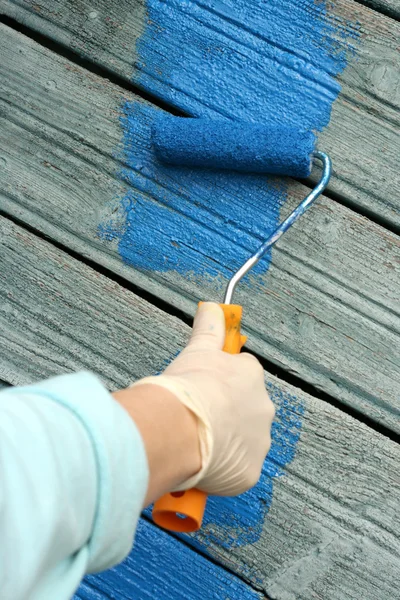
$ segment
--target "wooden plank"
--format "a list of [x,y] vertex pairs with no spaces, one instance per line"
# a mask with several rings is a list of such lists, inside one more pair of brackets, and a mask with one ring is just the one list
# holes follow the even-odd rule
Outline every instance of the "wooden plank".
[[400,19],[400,0],[362,0],[362,3],[374,10],[393,18]]
[[[271,453],[265,462],[260,483],[250,492],[237,498],[213,498],[208,501],[205,527],[199,535],[187,539],[271,597],[283,600],[314,598],[376,600],[378,589],[380,598],[397,599],[398,562],[400,557],[399,472],[400,449],[398,445],[334,408],[284,383],[267,373],[266,381],[277,409]],[[0,219],[0,336],[0,376],[18,385],[39,378],[83,368],[95,371],[109,387],[124,386],[134,379],[157,371],[183,347],[191,330],[187,326],[42,240],[4,219]],[[159,545],[160,561],[168,551],[168,545]],[[176,556],[176,573],[182,572],[182,560]]]
[[[400,24],[352,0],[336,0],[334,7],[310,0],[265,4],[258,0],[220,3],[200,2],[188,3],[120,0],[111,4],[105,0],[96,3],[96,11],[88,0],[80,2],[53,0],[6,0],[3,7],[6,14],[54,39],[83,56],[114,71],[148,91],[193,115],[222,114],[236,118],[266,119],[277,88],[283,96],[289,72],[294,73],[293,87],[306,80],[303,96],[285,97],[279,116],[294,120],[304,126],[319,130],[329,121],[330,106],[338,92],[331,76],[346,67],[338,77],[343,91],[333,106],[331,122],[319,137],[320,146],[331,154],[336,169],[329,189],[348,203],[395,227],[400,226],[398,136],[400,96],[399,77],[399,46]],[[301,104],[308,107],[302,117]],[[318,107],[313,118],[306,116]],[[271,56],[275,66],[269,67]]]
[[[60,58],[4,26],[0,40],[3,97],[0,142],[3,168],[0,172],[3,208],[42,232],[191,314],[200,298],[220,299],[228,275],[236,261],[258,245],[267,225],[262,187],[253,176],[228,176],[207,182],[160,169],[152,161],[150,149],[135,169],[120,172],[123,155],[114,156],[121,143],[120,120],[121,90]],[[322,199],[274,250],[272,264],[267,274],[262,272],[240,287],[237,298],[245,307],[245,326],[249,335],[249,347],[321,389],[399,431],[398,356],[392,349],[399,346],[399,238],[329,199]],[[99,223],[126,218],[119,210],[121,198],[128,194],[136,199],[137,237],[124,251],[130,266],[120,260],[118,240],[98,236]],[[139,132],[130,141],[141,149],[149,147],[149,117],[145,103],[136,103],[134,95],[124,94],[137,110],[132,119]],[[307,191],[298,183],[282,213],[294,206]],[[241,184],[244,198],[253,190],[251,212],[237,190]],[[230,206],[231,221],[226,223],[226,206]],[[215,184],[222,204],[216,206]]]
[[187,599],[196,600],[228,598],[234,600],[260,600],[262,596],[236,577],[216,565],[167,534],[142,519],[138,527],[133,550],[127,559],[120,565],[108,571],[93,576],[87,576],[74,597],[74,600],[104,600],[116,598],[120,600],[153,600],[157,599],[174,600]]
[[[0,308],[1,336],[0,376],[13,384],[21,384],[58,373],[86,368],[94,370],[109,382],[131,381],[144,373],[163,368],[170,354],[158,350],[157,330],[152,320],[161,318],[162,313],[89,269],[89,280],[75,276],[81,271],[81,264],[42,242],[38,245],[35,237],[1,219],[1,253],[0,260],[1,276]],[[262,597],[248,585],[149,523],[141,521],[133,552],[123,564],[107,572],[87,577],[76,598],[115,598],[115,592],[121,598],[153,599],[162,597],[166,599],[189,598],[199,600],[204,598],[204,588],[212,599],[226,598],[256,600]],[[178,320],[170,318],[164,332],[162,345],[182,345],[182,328]],[[28,267],[24,272],[12,271],[12,264],[23,263]],[[38,269],[32,269],[35,260],[42,262]],[[34,365],[28,366],[28,355]],[[20,300],[25,308],[20,310]]]

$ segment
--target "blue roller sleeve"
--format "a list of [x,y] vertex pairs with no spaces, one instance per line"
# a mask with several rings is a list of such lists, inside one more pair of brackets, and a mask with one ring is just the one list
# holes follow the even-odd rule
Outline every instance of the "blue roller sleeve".
[[162,115],[156,120],[152,133],[154,151],[159,160],[166,163],[176,165],[217,169],[227,169],[245,172],[269,173],[304,178],[311,173],[311,160],[315,142],[315,135],[309,131],[300,131],[293,126],[285,125],[251,123],[242,121],[195,119]]

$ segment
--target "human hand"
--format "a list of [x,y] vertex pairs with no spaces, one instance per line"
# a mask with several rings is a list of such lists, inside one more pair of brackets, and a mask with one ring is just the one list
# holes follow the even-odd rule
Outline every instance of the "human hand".
[[158,386],[168,390],[197,417],[202,465],[200,471],[174,489],[181,490],[196,487],[210,494],[219,495],[238,495],[256,484],[260,476],[262,465],[271,443],[270,431],[275,410],[265,388],[263,370],[258,360],[248,353],[232,355],[222,351],[225,335],[225,323],[222,310],[218,304],[204,302],[198,309],[195,319],[191,338],[187,346],[160,376],[146,378],[134,384],[133,388],[146,384]]

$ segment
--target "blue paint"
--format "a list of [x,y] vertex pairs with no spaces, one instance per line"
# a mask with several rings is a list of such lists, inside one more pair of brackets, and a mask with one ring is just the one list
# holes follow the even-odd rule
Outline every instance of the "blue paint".
[[195,167],[233,170],[243,172],[283,175],[301,178],[309,177],[311,170],[311,164],[315,141],[315,135],[309,131],[300,131],[294,127],[283,124],[275,125],[217,119],[191,119],[162,114],[156,121],[152,131],[152,138],[154,150],[158,159],[168,164]]
[[233,600],[259,600],[260,596],[248,585],[222,568],[215,565],[180,542],[141,519],[138,526],[134,548],[129,556],[123,563],[108,571],[95,575],[87,576],[74,597],[74,600],[104,600],[111,598],[122,600],[153,600],[157,599],[174,600],[182,599],[199,600],[218,600],[226,598]]
[[[357,25],[347,30],[344,23],[329,14],[324,1],[304,0],[227,0],[223,2],[215,0],[179,1],[147,0],[147,21],[144,33],[137,45],[138,61],[133,80],[143,88],[194,117],[215,119],[222,118],[292,126],[304,131],[319,132],[328,124],[332,105],[341,87],[334,77],[342,71],[358,37]],[[158,162],[151,147],[151,131],[157,110],[135,103],[123,102],[121,121],[123,135],[122,148],[118,156],[123,164],[120,176],[130,187],[121,205],[126,217],[123,228],[103,224],[99,232],[106,238],[117,238],[122,259],[130,265],[153,274],[174,271],[188,278],[196,278],[204,284],[204,298],[208,298],[217,285],[217,274],[227,278],[277,225],[281,206],[286,198],[286,179],[211,170],[207,171],[165,165]],[[247,494],[235,499],[209,499],[204,528],[191,542],[205,548],[213,541],[226,547],[254,543],[260,536],[265,516],[271,506],[274,478],[283,474],[283,469],[293,460],[300,435],[303,407],[296,399],[273,389],[278,421],[273,428],[273,444],[259,484]],[[266,270],[270,259],[268,255],[257,267],[258,274]]]
[[304,406],[303,402],[294,396],[284,392],[277,387],[269,383],[268,390],[276,408],[276,417],[272,427],[272,442],[270,451],[264,463],[260,480],[256,486],[244,494],[235,498],[225,498],[211,497],[208,502],[204,522],[204,530],[197,534],[196,538],[201,545],[217,544],[227,548],[237,547],[256,542],[260,538],[265,518],[271,506],[273,494],[273,479],[285,475],[284,468],[293,460],[300,437]]
[[[228,275],[239,267],[258,246],[275,228],[278,221],[284,183],[280,178],[267,180],[264,176],[248,175],[227,171],[208,171],[170,166],[158,162],[154,155],[151,139],[151,128],[160,111],[137,103],[124,102],[121,122],[124,135],[122,152],[117,156],[124,164],[119,176],[131,186],[121,204],[126,216],[124,228],[116,228],[114,224],[102,224],[99,229],[100,235],[106,239],[119,238],[119,253],[125,262],[145,271],[175,271],[185,276],[190,272],[204,276]],[[271,257],[267,255],[259,264],[254,273],[265,271]]]
[[[240,547],[258,541],[261,535],[265,518],[271,507],[273,495],[273,479],[285,475],[285,467],[293,460],[300,437],[303,417],[305,408],[303,401],[295,396],[283,391],[278,386],[268,383],[268,391],[276,409],[276,415],[271,434],[272,438],[271,448],[264,463],[260,479],[256,486],[244,494],[233,498],[212,496],[208,498],[202,529],[193,536],[181,535],[182,538],[189,540],[193,546],[206,551],[216,545],[228,548]],[[151,517],[151,507],[144,512]],[[252,574],[248,574],[249,578],[253,580]]]
[[136,82],[192,116],[214,116],[218,114],[231,118],[263,123],[292,124],[303,130],[320,130],[329,123],[331,107],[340,90],[340,84],[333,78],[344,69],[348,53],[355,51],[350,38],[359,35],[356,27],[345,29],[338,19],[329,14],[325,1],[300,0],[207,0],[190,2],[178,0],[147,0],[148,19],[144,34],[137,43],[138,63],[134,76]]
[[[332,23],[324,2],[288,0],[241,0],[185,2],[174,0],[147,0],[147,21],[143,35],[137,44],[138,59],[134,79],[140,86],[194,116],[215,118],[219,116],[280,126],[291,125],[302,131],[320,131],[329,121],[332,104],[341,89],[334,76],[342,71],[346,63],[346,55],[352,48],[339,21]],[[175,271],[185,276],[215,277],[218,273],[227,278],[278,224],[280,207],[286,198],[286,180],[211,171],[205,173],[183,168],[168,167],[157,162],[150,144],[150,129],[155,110],[125,102],[122,109],[123,144],[120,158],[124,165],[120,175],[125,181],[145,193],[143,198],[131,187],[122,203],[126,215],[124,227],[101,226],[100,232],[106,238],[118,238],[121,258],[133,267],[152,272]],[[268,255],[256,268],[259,273],[265,271],[271,259]]]

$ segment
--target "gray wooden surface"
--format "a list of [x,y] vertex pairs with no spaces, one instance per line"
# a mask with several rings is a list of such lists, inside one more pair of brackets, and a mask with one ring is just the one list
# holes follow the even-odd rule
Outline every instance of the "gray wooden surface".
[[[398,581],[400,518],[399,514],[400,486],[398,467],[400,456],[399,446],[338,410],[297,390],[266,373],[266,381],[272,383],[277,408],[289,395],[304,405],[304,417],[296,456],[286,470],[288,474],[275,479],[272,506],[265,520],[261,538],[251,545],[228,548],[211,540],[218,538],[224,540],[233,535],[229,528],[216,534],[218,523],[206,529],[195,543],[256,587],[278,600],[294,600],[315,598],[371,600],[382,598],[397,600],[400,596]],[[0,378],[15,384],[23,384],[38,378],[83,368],[93,369],[111,389],[125,385],[133,379],[155,372],[184,345],[190,332],[189,328],[177,319],[163,312],[32,234],[3,218],[0,222]]]
[[380,12],[394,18],[400,19],[400,0],[362,0],[362,3],[376,11]]
[[[284,238],[273,252],[272,266],[263,278],[239,289],[237,299],[245,308],[244,324],[249,335],[249,347],[291,372],[397,431],[399,424],[399,344],[400,245],[398,237],[332,200],[324,198]],[[1,204],[4,210],[81,254],[87,256],[192,315],[199,299],[221,299],[223,278],[185,277],[175,272],[142,272],[121,263],[116,242],[100,240],[96,227],[112,215],[127,187],[118,176],[119,163],[113,156],[121,136],[118,119],[122,96],[132,100],[134,96],[70,63],[6,27],[2,27],[0,39],[1,65],[1,117],[0,144],[2,148],[0,178],[2,191]],[[291,199],[281,212],[289,211],[307,191],[296,182],[291,189]],[[206,258],[193,248],[188,248],[193,265],[202,265]],[[242,199],[232,197],[232,207]],[[190,196],[190,189],[183,191]]]
[[[266,276],[242,287],[236,300],[245,306],[245,323],[251,349],[394,430],[400,431],[399,364],[400,238],[342,205],[353,206],[395,229],[400,224],[398,140],[399,106],[399,23],[367,8],[365,4],[399,17],[399,0],[340,0],[330,7],[350,32],[358,19],[362,39],[341,78],[343,92],[333,107],[331,125],[320,135],[320,146],[331,153],[336,170],[330,189],[340,202],[323,198],[274,251],[272,265]],[[280,452],[295,451],[295,459],[284,466],[285,475],[273,479],[273,503],[262,519],[262,529],[250,544],[240,540],[239,510],[252,514],[264,496],[233,500],[231,523],[217,518],[189,542],[216,560],[214,568],[220,563],[274,600],[399,599],[400,523],[399,446],[347,415],[266,373],[266,380],[278,409],[277,428]],[[150,292],[191,315],[199,298],[220,299],[225,279],[141,271],[122,264],[116,241],[106,242],[97,235],[98,225],[111,217],[129,187],[118,174],[120,164],[114,154],[122,137],[118,122],[123,98],[141,100],[4,27],[0,29],[0,208],[11,216]],[[98,373],[110,388],[126,385],[131,379],[159,371],[187,341],[189,327],[12,222],[0,217],[0,380],[16,384],[85,367]],[[137,81],[141,72],[133,49],[146,18],[145,2],[121,0],[115,3],[66,0],[0,0],[1,11],[127,79]],[[112,581],[99,587],[112,595],[128,589],[132,571],[118,571],[118,590]],[[160,97],[165,82],[156,65],[147,64],[153,79],[148,89]],[[282,216],[306,193],[304,186],[293,182]],[[188,249],[193,266],[204,264],[205,257],[192,246]],[[180,585],[179,578],[175,584],[177,597],[186,597],[190,578]],[[263,476],[268,481],[270,465],[266,464]],[[241,597],[234,581],[231,594]],[[284,438],[288,429],[294,440]],[[99,597],[91,589],[88,597]]]
[[[344,32],[351,35],[356,48],[355,54],[349,54],[347,67],[339,78],[342,85],[342,92],[333,107],[331,122],[319,137],[319,145],[331,154],[334,165],[334,174],[329,189],[351,206],[358,207],[397,228],[400,224],[398,136],[395,129],[399,124],[400,86],[399,23],[352,0],[338,0],[327,9],[341,24]],[[95,12],[91,1],[83,0],[78,3],[73,0],[43,0],[39,3],[34,0],[2,0],[2,10],[8,15],[56,40],[84,57],[117,73],[129,81],[137,81],[140,77],[141,64],[135,54],[135,42],[143,32],[143,24],[146,20],[145,3],[140,0],[121,0],[111,3],[104,0],[97,1]],[[145,66],[150,92],[162,96],[165,81],[158,65],[147,61]],[[197,101],[201,106],[202,98],[195,96],[196,90],[180,88],[174,92],[176,106],[184,105],[190,95],[194,107]],[[165,47],[165,53],[173,52],[174,39],[171,32],[171,48]],[[328,27],[325,35],[334,39],[335,35]],[[396,10],[397,0],[389,4]],[[179,10],[179,3],[174,3],[174,10]],[[315,9],[317,15],[320,8],[316,2]],[[199,4],[198,11],[207,10]]]

